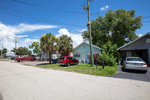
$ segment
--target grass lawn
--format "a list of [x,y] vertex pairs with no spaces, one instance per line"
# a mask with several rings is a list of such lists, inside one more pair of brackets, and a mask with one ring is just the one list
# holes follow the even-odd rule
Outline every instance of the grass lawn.
[[93,66],[95,67],[91,67],[91,65],[89,64],[85,64],[73,65],[68,67],[64,66],[60,66],[59,64],[46,64],[44,65],[37,65],[37,67],[51,69],[62,70],[72,72],[76,72],[86,74],[94,75],[98,76],[102,76],[111,75],[116,73],[118,68],[118,65],[112,66],[105,66],[103,70],[102,68],[103,67],[98,65],[96,70],[96,65]]
[[1,58],[0,56],[0,59],[11,59],[9,58]]

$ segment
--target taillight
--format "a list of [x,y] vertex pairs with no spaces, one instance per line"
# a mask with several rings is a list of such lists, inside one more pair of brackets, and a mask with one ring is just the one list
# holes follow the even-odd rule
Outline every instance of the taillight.
[[127,62],[124,64],[133,64],[128,62]]
[[148,65],[145,63],[138,63],[141,65]]

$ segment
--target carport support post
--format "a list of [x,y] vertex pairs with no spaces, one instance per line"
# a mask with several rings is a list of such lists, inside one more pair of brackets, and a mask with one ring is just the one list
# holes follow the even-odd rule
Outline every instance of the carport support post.
[[89,35],[90,49],[91,61],[91,65],[93,68],[94,64],[93,57],[92,44],[91,31],[91,27],[90,16],[90,12],[89,8],[90,10],[89,5],[89,0],[87,0],[87,4],[88,8],[87,6],[88,14],[88,23],[89,31]]
[[150,47],[148,50],[148,63],[150,66]]

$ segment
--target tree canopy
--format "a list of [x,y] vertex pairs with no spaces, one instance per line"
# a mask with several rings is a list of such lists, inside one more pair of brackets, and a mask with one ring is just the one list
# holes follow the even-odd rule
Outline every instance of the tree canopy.
[[[33,53],[29,50],[27,49],[29,48],[23,47],[18,47],[20,48],[16,49],[16,55],[31,55]],[[12,50],[10,51],[15,52],[15,48]]]
[[7,53],[7,49],[5,47],[3,50],[3,54],[6,53]]
[[51,64],[52,59],[51,56],[52,54],[57,52],[58,48],[57,41],[58,43],[58,40],[55,36],[50,33],[47,34],[41,37],[40,42],[40,46],[41,50],[45,53],[49,53],[49,63]]
[[69,52],[72,52],[73,48],[73,44],[72,46],[73,41],[70,36],[69,38],[67,35],[61,35],[63,36],[59,37],[59,43],[58,41],[59,49],[58,50],[62,57],[63,56],[67,56],[71,53]]
[[30,46],[29,44],[29,48],[34,50],[32,51],[35,53],[39,53],[40,51],[40,46],[39,42],[35,42],[35,40]]
[[32,54],[30,50],[27,49],[29,48],[23,47],[19,47],[17,51],[17,55],[31,55]]
[[[91,28],[92,42],[93,44],[98,46],[101,47],[107,42],[110,41],[113,43],[111,44],[117,44],[118,47],[124,45],[124,44],[137,38],[138,38],[138,35],[136,34],[136,30],[140,28],[142,25],[141,20],[142,16],[136,16],[135,14],[135,10],[131,10],[127,11],[123,9],[117,9],[117,10],[113,12],[112,10],[108,10],[103,18],[103,16],[100,16],[91,22]],[[82,34],[83,38],[89,38],[89,34],[88,31],[84,31]]]

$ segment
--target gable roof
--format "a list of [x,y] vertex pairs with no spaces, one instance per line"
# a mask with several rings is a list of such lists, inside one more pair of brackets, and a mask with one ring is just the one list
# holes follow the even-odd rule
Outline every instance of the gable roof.
[[150,32],[147,33],[134,40],[118,48],[115,50],[119,50],[127,46],[128,45],[133,43],[146,36],[146,35],[150,35]]
[[[82,43],[78,45],[78,46],[73,49],[74,50],[75,50],[81,46],[81,45],[85,44],[90,45],[89,43],[83,42]],[[103,50],[99,47],[94,45],[91,46],[94,47],[98,49]]]

